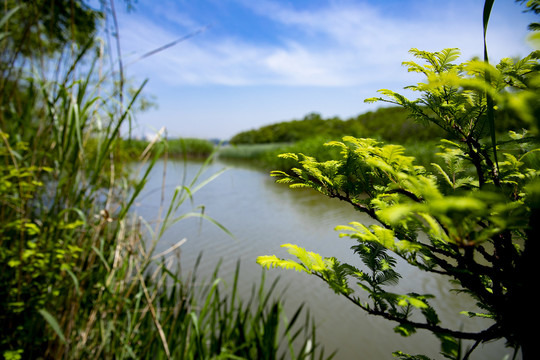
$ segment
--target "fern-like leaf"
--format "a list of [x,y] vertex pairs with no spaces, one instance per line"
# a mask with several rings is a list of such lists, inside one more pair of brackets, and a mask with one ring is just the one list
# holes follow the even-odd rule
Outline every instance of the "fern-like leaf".
[[292,269],[299,272],[309,272],[305,267],[298,263],[294,261],[290,260],[279,259],[274,255],[268,255],[264,256],[258,256],[256,262],[264,268],[270,269],[273,268]]

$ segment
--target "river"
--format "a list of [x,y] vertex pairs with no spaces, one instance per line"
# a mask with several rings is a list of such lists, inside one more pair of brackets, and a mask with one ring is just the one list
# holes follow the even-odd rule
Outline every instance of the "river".
[[[293,243],[326,257],[332,256],[361,268],[361,260],[350,251],[353,240],[341,237],[333,228],[356,220],[369,225],[372,221],[345,204],[309,190],[294,190],[276,182],[268,173],[250,167],[214,161],[203,173],[198,183],[225,169],[221,174],[203,187],[179,207],[177,215],[196,211],[201,212],[223,225],[235,237],[232,237],[211,221],[194,217],[183,219],[171,226],[158,241],[156,251],[163,251],[185,238],[187,240],[179,247],[182,270],[187,273],[194,266],[195,260],[202,251],[202,259],[197,274],[198,278],[209,277],[217,265],[221,260],[220,275],[226,280],[230,280],[239,259],[242,291],[247,292],[260,280],[262,269],[254,262],[257,256],[274,254],[280,257],[289,257],[280,244]],[[423,354],[439,359],[439,342],[430,334],[423,331],[406,338],[393,332],[394,323],[365,314],[346,299],[337,295],[317,278],[292,271],[274,269],[267,272],[267,284],[279,276],[280,289],[285,289],[284,300],[288,316],[304,301],[317,323],[317,338],[325,349],[325,354],[338,350],[335,360],[357,359],[376,360],[393,359],[392,352],[398,350],[411,354]],[[429,293],[437,297],[435,305],[445,325],[464,330],[475,330],[485,326],[485,320],[471,321],[458,311],[474,309],[471,299],[451,293],[452,287],[445,279],[421,272],[403,263],[398,263],[398,269],[403,277],[395,291]],[[139,197],[135,207],[138,213],[151,224],[167,206],[177,186],[189,183],[201,168],[201,162],[159,161],[152,171],[146,187]],[[483,344],[474,353],[472,359],[487,360],[511,358],[511,350],[505,348],[503,342]]]

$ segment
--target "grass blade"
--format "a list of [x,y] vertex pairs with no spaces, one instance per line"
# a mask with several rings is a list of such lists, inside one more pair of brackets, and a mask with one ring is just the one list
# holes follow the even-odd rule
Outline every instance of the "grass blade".
[[51,327],[63,343],[66,343],[66,339],[60,326],[56,320],[48,311],[44,309],[37,310]]

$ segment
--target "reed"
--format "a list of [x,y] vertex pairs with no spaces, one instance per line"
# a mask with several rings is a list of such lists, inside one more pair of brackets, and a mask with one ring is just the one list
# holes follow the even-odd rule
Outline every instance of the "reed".
[[[328,142],[334,139],[323,136],[317,136],[293,143],[250,144],[229,146],[218,150],[218,157],[223,160],[228,161],[240,161],[251,164],[259,168],[266,170],[275,170],[288,171],[297,165],[293,160],[286,158],[279,157],[280,154],[287,153],[299,153],[308,154],[320,161],[327,161],[332,159],[339,155],[339,150],[325,145]],[[431,140],[433,141],[407,142],[402,143],[407,147],[407,154],[416,158],[417,163],[429,169],[432,163],[441,163],[440,157],[433,153],[432,148],[438,144],[438,140]]]
[[219,149],[218,154],[218,158],[226,160],[244,160],[253,161],[264,160],[269,152],[272,152],[283,148],[291,144],[287,143],[270,143],[266,144],[247,144],[233,145],[225,146]]
[[[214,144],[209,140],[193,138],[175,138],[169,139],[162,144],[166,147],[167,156],[173,158],[181,159],[185,158],[190,159],[203,159],[211,156],[214,151]],[[147,140],[127,138],[121,140],[121,150],[126,159],[129,160],[136,159],[149,145],[151,141]],[[155,152],[160,150],[154,149]]]
[[[165,203],[156,223],[151,225],[138,216],[132,207],[158,159],[167,158],[167,141],[159,136],[139,152],[136,164],[126,164],[122,156],[122,132],[131,125],[132,111],[144,84],[128,99],[112,80],[115,74],[105,67],[100,45],[90,42],[83,46],[69,45],[59,57],[22,57],[16,47],[11,47],[13,61],[1,68],[0,149],[0,288],[0,353],[7,359],[82,359],[93,358],[112,359],[151,358],[159,359],[252,358],[268,359],[288,356],[296,360],[325,355],[317,345],[313,328],[308,317],[305,323],[300,323],[301,307],[288,322],[284,317],[281,302],[270,298],[273,286],[267,291],[261,286],[246,303],[237,295],[238,266],[233,289],[224,289],[217,272],[206,282],[181,277],[180,259],[174,257],[176,246],[161,254],[155,254],[155,245],[167,227],[185,217],[176,213],[178,206],[218,174],[201,181],[198,177],[180,186],[174,196]],[[8,12],[0,23],[7,23],[12,12]]]

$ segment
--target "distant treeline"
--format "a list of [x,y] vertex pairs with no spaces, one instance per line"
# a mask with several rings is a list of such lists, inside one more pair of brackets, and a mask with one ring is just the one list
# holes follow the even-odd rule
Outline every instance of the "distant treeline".
[[[443,130],[432,124],[427,126],[409,119],[407,110],[401,107],[384,107],[345,120],[335,117],[324,119],[317,113],[308,114],[303,119],[280,122],[255,129],[239,133],[231,138],[230,143],[235,145],[246,144],[293,143],[316,137],[322,137],[328,139],[340,139],[345,135],[374,138],[387,142],[405,144],[410,142],[427,141],[442,138]],[[502,132],[506,132],[506,130],[520,128],[520,124],[510,123],[510,118],[501,113],[497,121],[497,129]]]
[[[291,152],[309,154],[320,161],[324,161],[336,158],[339,149],[323,145],[327,142],[333,140],[340,140],[347,135],[362,138],[374,138],[385,143],[391,143],[405,145],[408,155],[415,157],[418,164],[428,166],[432,163],[441,161],[431,150],[443,136],[443,130],[432,124],[427,126],[414,121],[408,118],[407,110],[401,107],[384,107],[344,120],[337,117],[324,119],[317,113],[308,114],[303,119],[286,121],[239,133],[230,139],[231,146],[221,149],[218,153],[220,158],[227,160],[242,160],[249,161],[270,170],[278,169],[287,171],[296,163],[292,160],[279,158],[279,154]],[[522,127],[503,113],[499,113],[497,120],[497,129],[500,134],[506,133],[508,129],[518,129]],[[478,131],[487,131],[487,126],[485,130],[479,127]]]
[[[387,143],[403,144],[419,160],[425,157],[423,145],[436,142],[443,136],[443,131],[435,125],[424,125],[409,119],[407,111],[401,107],[384,107],[345,120],[335,117],[325,119],[316,113],[310,113],[300,120],[285,121],[238,133],[229,140],[230,146],[220,147],[217,151],[220,159],[239,159],[255,161],[262,166],[286,169],[291,165],[288,160],[278,159],[277,155],[284,152],[296,152],[309,153],[324,161],[335,157],[334,150],[324,146],[325,142],[332,140],[341,140],[343,136],[365,137],[374,138]],[[162,151],[170,157],[195,159],[208,157],[215,151],[217,141],[193,138],[176,138],[163,140],[154,146],[153,151]],[[120,147],[124,157],[133,159],[140,155],[150,143],[148,140],[132,139],[123,139]],[[504,114],[500,114],[497,125],[501,133],[511,128],[518,129],[520,125],[509,122]],[[431,156],[424,159],[428,164],[433,160]]]
[[441,130],[433,126],[427,127],[407,119],[407,112],[400,107],[388,107],[372,111],[344,120],[337,117],[326,119],[322,118],[320,114],[314,113],[308,114],[303,119],[282,122],[247,131],[241,132],[230,139],[231,144],[293,143],[315,137],[321,137],[339,139],[346,134],[357,137],[370,137],[392,142],[402,142],[412,137],[418,140],[432,139],[442,135]]

